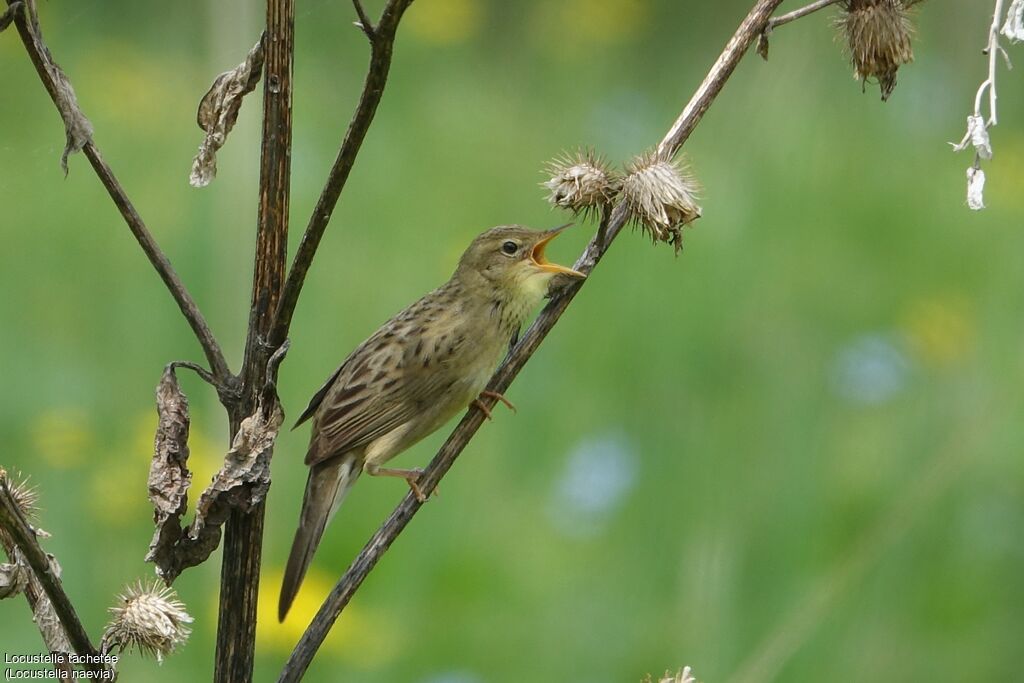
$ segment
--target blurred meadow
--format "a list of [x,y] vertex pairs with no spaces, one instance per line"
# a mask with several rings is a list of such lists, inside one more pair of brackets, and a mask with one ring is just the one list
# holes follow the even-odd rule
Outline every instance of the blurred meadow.
[[[381,562],[336,626],[305,680],[380,683],[627,683],[689,663],[703,683],[1019,680],[1024,612],[1024,73],[1001,71],[985,212],[969,212],[963,197],[969,154],[951,154],[987,66],[981,54],[991,3],[935,1],[919,6],[914,64],[904,67],[888,104],[853,80],[825,11],[775,31],[768,64],[749,54],[684,150],[704,189],[704,217],[686,232],[681,256],[626,231],[508,393],[519,414],[498,408],[422,513]],[[500,222],[552,227],[567,220],[545,203],[540,168],[562,150],[586,144],[623,163],[661,138],[751,4],[750,0],[489,0],[418,0],[400,29],[388,89],[298,305],[280,390],[290,421],[343,357],[390,315],[447,278],[472,235]],[[121,586],[153,572],[142,560],[152,531],[145,484],[156,420],[152,393],[166,361],[203,358],[189,330],[83,157],[73,156],[66,180],[58,165],[65,134],[14,30],[0,34],[0,437],[3,466],[26,473],[39,488],[46,548],[60,559],[67,589],[95,639]],[[53,0],[39,4],[44,35],[95,127],[95,141],[194,295],[237,369],[247,320],[258,174],[260,95],[248,98],[210,188],[195,190],[186,181],[198,142],[194,108],[216,74],[239,63],[260,33],[263,3],[251,0],[139,3],[122,0]],[[405,491],[402,482],[363,479],[334,519],[288,621],[276,623],[275,603],[306,476],[304,427],[279,438],[268,504],[256,681],[272,681],[327,590]],[[358,96],[369,52],[348,1],[298,2],[291,246],[300,237]],[[220,552],[174,584],[196,620],[190,642],[162,665],[128,655],[121,681],[191,681],[212,676]],[[193,499],[214,473],[226,447],[226,418],[211,390],[186,371],[181,376],[192,406]],[[0,651],[29,654],[43,647],[23,599],[0,602]],[[595,227],[581,222],[549,250],[553,259],[571,263]],[[447,429],[397,459],[399,466],[425,465]],[[1024,66],[1024,46],[1009,55]]]

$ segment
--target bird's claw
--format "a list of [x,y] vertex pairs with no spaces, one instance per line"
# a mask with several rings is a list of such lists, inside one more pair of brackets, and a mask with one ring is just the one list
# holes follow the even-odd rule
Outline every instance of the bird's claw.
[[493,420],[492,410],[480,399],[489,398],[501,402],[514,412],[518,412],[516,406],[503,395],[497,392],[487,390],[481,392],[478,398],[474,399],[471,404],[480,410],[488,420]]

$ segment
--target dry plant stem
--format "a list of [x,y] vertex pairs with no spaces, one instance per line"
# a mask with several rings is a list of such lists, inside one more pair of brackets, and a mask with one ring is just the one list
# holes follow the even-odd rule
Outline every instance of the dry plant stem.
[[811,3],[806,6],[771,19],[765,29],[769,32],[778,27],[786,24],[818,11],[834,4],[838,4],[841,0],[818,0],[815,2]]
[[981,85],[976,94],[974,109],[975,116],[981,116],[981,101],[987,89],[989,96],[989,109],[988,126],[993,126],[998,124],[997,111],[996,72],[998,59],[998,55],[1002,50],[999,40],[999,32],[1000,24],[1003,13],[1003,0],[995,0],[995,6],[986,49],[983,51],[989,57],[989,68],[988,77]]
[[[413,0],[389,0],[376,26],[367,33],[371,46],[371,60],[360,99],[324,188],[318,200],[294,257],[269,339],[270,346],[276,347],[287,337],[295,307],[305,278],[376,111],[384,91],[391,63],[395,35],[402,16]],[[366,13],[359,11],[362,5],[356,3],[361,22]]]
[[[171,294],[194,333],[206,357],[222,397],[232,382],[232,377],[221,349],[194,300],[147,228],[112,171],[103,159],[97,146],[90,140],[83,149],[84,153],[139,244]],[[57,86],[45,66],[45,58],[33,41],[26,20],[25,11],[18,11],[15,16],[15,24],[24,45],[46,89],[56,104],[58,96]],[[9,6],[16,4],[13,0],[6,0]]]
[[372,43],[375,37],[375,28],[365,11],[360,0],[353,0],[353,6],[359,18],[358,26]]
[[[421,507],[415,495],[409,493],[364,547],[331,592],[300,640],[279,677],[279,683],[293,682],[301,679],[330,628],[368,574]],[[770,16],[783,0],[759,0],[739,27],[678,119],[660,144],[659,149],[673,156],[690,135],[735,69],[740,60],[768,23]],[[487,390],[503,394],[556,323],[586,281],[578,281],[569,285],[550,301],[491,379]],[[457,426],[417,482],[428,497],[485,420],[482,410],[470,410]],[[601,226],[573,267],[586,274],[591,273],[628,220],[628,209],[620,203],[613,211],[605,210]],[[495,399],[490,398],[486,404],[492,406]]]
[[[289,213],[292,122],[292,76],[294,56],[294,26],[295,0],[266,0],[265,72],[263,82],[263,120],[258,217],[252,296],[244,360],[241,375],[241,400],[229,408],[231,435],[237,434],[243,420],[255,412],[262,398],[277,401],[276,396],[263,396],[269,373],[275,372],[268,363],[275,349],[266,344],[284,284]],[[257,607],[265,509],[265,503],[261,501],[248,510],[233,508],[225,524],[214,681],[221,683],[244,683],[252,680]]]
[[[6,477],[0,477],[0,525],[27,560],[56,613],[75,652],[81,655],[94,655],[99,654],[90,639],[60,581],[52,569],[50,561],[46,553],[39,544],[35,532],[21,513],[12,495]],[[87,667],[93,670],[103,670],[102,666],[97,664]]]

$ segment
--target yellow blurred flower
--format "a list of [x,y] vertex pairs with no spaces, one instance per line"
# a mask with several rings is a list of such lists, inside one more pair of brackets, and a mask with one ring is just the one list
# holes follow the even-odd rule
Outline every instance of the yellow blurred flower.
[[[147,477],[149,463],[153,453],[157,417],[155,411],[146,411],[138,414],[134,421],[134,427],[127,446],[123,452],[117,450],[106,462],[98,463],[99,469],[95,470],[90,481],[90,503],[94,516],[105,524],[127,525],[144,516],[149,505],[147,494]],[[218,470],[226,447],[218,448],[200,432],[192,431],[189,437],[190,455],[188,465],[193,474],[193,484],[189,494],[190,509]]]
[[568,45],[597,45],[628,41],[637,35],[644,25],[650,12],[648,0],[566,0],[561,2],[539,3],[535,25],[549,33],[554,29],[558,29],[560,50],[564,55],[573,51],[563,49]]
[[1004,131],[999,131],[998,155],[990,170],[989,200],[992,206],[1007,210],[1013,207],[1024,207],[1024,194],[1019,189],[1024,183],[1024,132],[1009,128]]
[[436,44],[452,44],[465,41],[477,34],[482,22],[482,4],[473,0],[432,0],[421,8],[415,3],[409,10],[406,23],[410,32],[425,42]]
[[[257,648],[266,648],[284,654],[290,653],[315,615],[321,604],[332,588],[338,577],[311,567],[285,621],[280,624],[277,619],[277,599],[283,577],[283,571],[279,569],[264,570],[261,580],[257,619]],[[350,604],[334,625],[326,638],[323,651],[332,653],[358,668],[374,668],[393,659],[398,655],[404,640],[399,622],[380,613],[365,611],[358,606]]]
[[85,459],[85,455],[95,442],[95,435],[85,413],[77,408],[51,409],[38,415],[31,421],[29,429],[31,441],[34,451],[50,465],[58,469],[72,468],[81,465]]
[[914,354],[923,364],[935,367],[949,366],[961,360],[969,351],[972,345],[974,332],[969,313],[969,306],[966,298],[960,295],[952,295],[941,298],[926,299],[913,303],[904,314],[901,327]]

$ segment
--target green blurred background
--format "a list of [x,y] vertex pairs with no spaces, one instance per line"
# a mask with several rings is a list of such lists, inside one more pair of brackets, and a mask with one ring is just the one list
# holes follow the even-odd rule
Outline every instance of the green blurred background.
[[[769,64],[748,55],[685,149],[704,190],[704,216],[687,235],[682,256],[626,231],[508,394],[520,409],[485,425],[432,501],[379,565],[332,633],[306,680],[418,683],[627,682],[689,663],[703,681],[1018,681],[1024,619],[1024,345],[1024,78],[1003,70],[985,212],[968,212],[963,198],[968,154],[951,154],[986,67],[981,54],[991,3],[935,3],[922,6],[912,63],[888,104],[853,80],[825,12],[776,31]],[[388,91],[303,292],[279,389],[292,418],[338,362],[385,318],[446,278],[470,237],[496,223],[519,222],[543,228],[566,220],[543,200],[541,165],[564,149],[588,144],[621,163],[660,139],[752,2],[748,1],[594,0],[418,0],[400,31]],[[98,638],[116,592],[153,569],[142,561],[152,530],[145,484],[155,422],[152,393],[166,361],[203,359],[187,327],[81,155],[61,177],[62,127],[13,30],[0,35],[0,348],[2,465],[27,473],[41,491],[42,525],[87,627]],[[201,306],[237,368],[246,324],[258,174],[259,95],[247,101],[209,189],[191,189],[186,176],[201,136],[193,121],[197,102],[216,74],[240,62],[260,31],[263,7],[255,0],[160,3],[52,0],[40,5],[45,36],[96,129],[96,141]],[[318,603],[404,491],[402,482],[363,480],[334,520],[288,622],[278,626],[273,609],[301,498],[306,428],[280,436],[269,498],[256,680],[273,680]],[[346,1],[298,2],[292,217],[294,247],[324,180],[361,86],[368,50]],[[197,622],[187,646],[162,665],[129,655],[121,680],[184,681],[211,677],[220,553],[175,583]],[[210,389],[185,372],[182,382],[193,406],[192,457],[197,492],[215,471],[227,443],[225,416]],[[23,600],[0,603],[0,650],[36,653],[42,645]],[[583,223],[551,248],[555,260],[572,261],[594,228]],[[423,465],[445,435],[443,430],[396,462]]]

